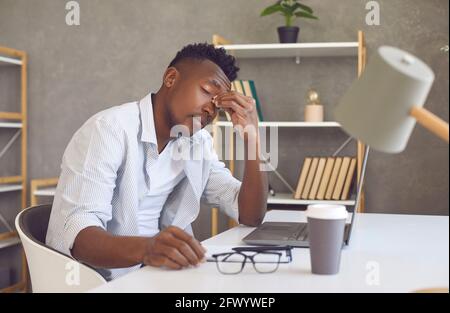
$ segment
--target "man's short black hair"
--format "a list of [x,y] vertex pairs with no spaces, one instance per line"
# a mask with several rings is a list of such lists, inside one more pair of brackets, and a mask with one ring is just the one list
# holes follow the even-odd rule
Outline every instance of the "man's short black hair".
[[173,66],[180,61],[187,58],[191,58],[199,60],[204,60],[206,59],[211,61],[221,68],[224,73],[231,82],[237,78],[237,73],[240,69],[235,64],[235,58],[232,56],[227,54],[225,48],[216,48],[214,45],[205,43],[197,43],[193,44],[190,44],[182,48],[176,55],[169,65],[169,67]]

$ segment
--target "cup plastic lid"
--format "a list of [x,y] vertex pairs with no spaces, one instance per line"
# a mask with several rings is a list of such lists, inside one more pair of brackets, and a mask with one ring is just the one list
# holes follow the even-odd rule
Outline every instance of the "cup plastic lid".
[[308,205],[306,212],[305,210],[306,217],[320,219],[347,219],[348,213],[345,206],[343,205],[321,204],[314,204],[312,205]]

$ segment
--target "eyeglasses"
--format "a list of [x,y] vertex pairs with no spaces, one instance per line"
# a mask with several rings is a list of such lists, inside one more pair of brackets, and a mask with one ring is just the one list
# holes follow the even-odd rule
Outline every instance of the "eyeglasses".
[[[278,246],[274,247],[238,247],[232,248],[232,252],[221,253],[212,255],[217,267],[218,271],[223,274],[237,274],[242,272],[247,262],[251,262],[256,272],[261,273],[273,273],[278,269],[279,265],[284,263],[286,264],[292,262],[292,246]],[[285,260],[282,261],[283,251],[285,255]]]

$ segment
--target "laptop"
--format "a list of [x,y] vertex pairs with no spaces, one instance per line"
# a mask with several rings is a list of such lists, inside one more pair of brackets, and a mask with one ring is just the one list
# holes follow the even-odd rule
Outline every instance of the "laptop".
[[[243,239],[246,244],[253,245],[272,245],[276,246],[281,245],[285,246],[286,245],[294,247],[301,247],[305,248],[309,247],[308,232],[307,223],[281,222],[265,222]],[[344,244],[348,245],[351,232],[351,223],[345,225],[344,240]]]
[[[309,247],[308,232],[307,223],[283,222],[265,222],[243,239],[246,244],[253,245],[287,245],[295,247],[301,247],[305,248]],[[353,210],[346,208],[351,214],[350,223],[346,223],[344,234],[344,245],[349,245],[351,235],[356,213],[355,213],[360,201],[362,187],[355,182],[353,194],[356,192],[355,203],[354,201]],[[368,148],[364,158],[363,163],[362,178],[364,175],[368,154]]]

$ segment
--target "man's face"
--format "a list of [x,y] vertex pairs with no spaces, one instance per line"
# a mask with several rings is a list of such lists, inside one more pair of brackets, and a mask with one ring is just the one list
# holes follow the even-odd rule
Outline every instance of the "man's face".
[[197,131],[211,123],[218,113],[217,109],[211,101],[213,97],[219,94],[230,90],[231,83],[218,65],[208,60],[201,61],[193,61],[181,64],[177,66],[179,69],[175,79],[175,83],[169,88],[168,97],[169,112],[172,123],[172,127],[176,125],[182,125],[188,128],[191,136]]

